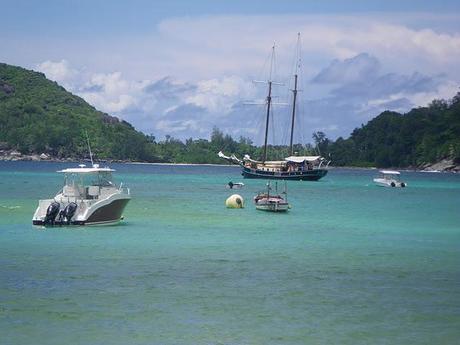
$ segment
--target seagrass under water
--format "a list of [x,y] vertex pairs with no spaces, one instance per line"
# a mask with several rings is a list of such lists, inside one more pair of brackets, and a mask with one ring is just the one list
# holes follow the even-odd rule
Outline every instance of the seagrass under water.
[[288,182],[288,199],[293,207],[287,214],[257,212],[251,200],[266,183],[262,180],[244,180],[245,188],[235,191],[246,199],[245,209],[226,209],[223,202],[232,192],[224,187],[230,181],[241,181],[239,167],[135,165],[127,164],[111,165],[117,170],[116,179],[130,187],[133,199],[127,207],[123,225],[110,227],[37,229],[31,226],[31,218],[38,199],[52,196],[61,187],[61,176],[54,172],[70,164],[19,162],[2,162],[0,168],[0,344],[370,344],[454,344],[460,337],[460,175],[450,174],[402,173],[409,187],[402,189],[376,187],[371,183],[376,171],[335,169],[319,182]]

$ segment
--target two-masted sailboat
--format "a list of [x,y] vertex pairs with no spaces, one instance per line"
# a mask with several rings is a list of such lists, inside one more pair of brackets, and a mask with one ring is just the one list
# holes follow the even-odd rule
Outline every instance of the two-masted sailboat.
[[263,151],[263,156],[261,160],[253,160],[249,155],[245,155],[242,160],[237,158],[234,154],[227,156],[219,151],[218,156],[242,167],[242,175],[246,178],[281,179],[284,180],[304,180],[317,181],[326,175],[328,171],[327,169],[330,162],[320,156],[300,156],[294,155],[293,148],[294,127],[296,112],[296,105],[298,89],[298,77],[300,62],[300,34],[298,35],[297,62],[294,77],[293,99],[291,121],[290,144],[290,156],[281,161],[271,161],[267,160],[267,153],[268,131],[269,127],[272,102],[272,86],[281,84],[275,82],[271,79],[274,57],[274,45],[272,49],[272,56],[270,70],[270,76],[267,82],[263,82],[268,84],[268,94],[265,101],[266,107],[265,133]]

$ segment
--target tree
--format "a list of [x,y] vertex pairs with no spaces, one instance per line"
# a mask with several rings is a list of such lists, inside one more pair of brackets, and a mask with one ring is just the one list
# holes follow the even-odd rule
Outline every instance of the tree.
[[443,99],[436,99],[434,100],[427,106],[431,109],[441,110],[445,110],[447,109],[449,105],[447,101]]
[[326,155],[328,150],[328,148],[330,141],[326,136],[324,132],[320,131],[316,131],[318,132],[314,132],[312,136],[320,155]]

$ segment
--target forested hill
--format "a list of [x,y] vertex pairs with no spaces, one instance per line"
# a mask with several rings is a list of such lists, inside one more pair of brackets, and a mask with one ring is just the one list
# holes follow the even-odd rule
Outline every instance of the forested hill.
[[127,159],[136,160],[151,160],[155,158],[152,152],[148,138],[143,134],[137,131],[128,123],[97,110],[82,99],[68,92],[56,83],[46,79],[43,74],[18,67],[0,63],[0,150],[14,149],[24,154],[44,153],[55,158],[66,158],[70,157],[79,158],[87,156],[88,152],[85,139],[85,129],[88,133],[97,158]]
[[458,165],[460,161],[460,92],[450,100],[435,100],[427,107],[415,108],[405,114],[400,114],[395,112],[385,111],[360,128],[355,129],[348,139],[339,138],[334,143],[323,136],[320,141],[322,152],[330,155],[335,165],[375,166],[380,167],[419,167],[437,162],[444,159],[449,160]]
[[[257,159],[262,155],[262,149],[253,145],[251,139],[240,137],[238,141],[214,127],[210,140],[189,138],[184,142],[168,136],[162,141],[156,141],[154,136],[147,136],[135,130],[129,123],[99,111],[80,98],[68,92],[56,83],[46,79],[44,74],[0,63],[0,158],[11,159],[11,151],[18,151],[24,155],[39,155],[43,153],[54,158],[69,158],[80,159],[88,156],[84,132],[88,132],[96,159],[106,159],[180,163],[227,163],[217,157],[217,152],[235,153],[239,157],[248,154]],[[339,138],[335,141],[329,140],[324,133],[318,132],[313,135],[317,147],[297,144],[295,148],[299,155],[316,154],[318,148],[323,156],[329,156],[333,165],[392,167],[421,167],[445,159],[460,166],[460,92],[450,100],[435,100],[427,107],[416,108],[405,114],[386,111],[359,128],[355,129],[348,139]],[[268,148],[269,159],[281,160],[290,153],[285,145]]]

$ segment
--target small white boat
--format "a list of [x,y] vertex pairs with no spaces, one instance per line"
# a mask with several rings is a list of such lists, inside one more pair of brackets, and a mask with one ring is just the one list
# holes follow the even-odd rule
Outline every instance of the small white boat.
[[381,170],[380,172],[380,176],[376,178],[373,179],[374,183],[379,186],[388,187],[400,187],[404,188],[408,184],[400,180],[400,172],[396,171],[388,170]]
[[254,197],[254,202],[257,210],[267,211],[272,212],[284,212],[288,211],[291,207],[287,200],[286,186],[283,194],[284,194],[284,198],[279,194],[277,192],[277,182],[276,185],[275,194],[270,194],[271,188],[269,181],[267,184],[267,191],[261,192]]
[[244,187],[244,183],[240,182],[234,182],[230,181],[227,185],[227,188],[232,189],[240,189],[240,188]]
[[112,172],[116,171],[107,167],[102,168],[97,164],[93,164],[92,168],[81,165],[76,168],[69,168],[57,172],[64,173],[64,187],[51,199],[39,200],[39,204],[33,216],[33,225],[44,226],[67,225],[109,225],[118,223],[123,217],[122,214],[126,206],[131,198],[129,189],[122,186],[115,186],[112,179]]

